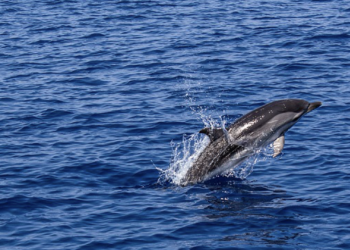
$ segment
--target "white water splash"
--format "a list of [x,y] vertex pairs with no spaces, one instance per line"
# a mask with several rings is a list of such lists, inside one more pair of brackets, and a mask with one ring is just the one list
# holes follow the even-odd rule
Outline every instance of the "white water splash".
[[[163,183],[168,182],[175,185],[180,185],[187,172],[191,167],[200,154],[210,142],[209,137],[197,133],[190,135],[184,135],[181,143],[171,143],[172,149],[172,159],[169,168],[165,170],[157,169],[162,172],[158,181],[159,183]],[[247,178],[253,171],[254,167],[259,161],[263,161],[269,158],[273,155],[273,151],[272,144],[266,147],[254,149],[252,155],[242,163],[239,165],[234,166],[230,169],[221,174],[222,175],[228,177],[233,177],[238,178],[243,180]],[[211,122],[211,124],[215,124],[215,122]],[[224,123],[227,121],[220,121]],[[221,126],[224,128],[224,124]]]
[[[157,168],[161,173],[158,182],[163,183],[168,182],[172,184],[179,185],[186,174],[200,154],[210,142],[209,137],[198,133],[196,133],[189,136],[184,135],[181,143],[171,143],[172,149],[172,157],[170,165],[168,169],[164,170]],[[200,118],[204,125],[204,127],[215,128],[222,128],[227,139],[232,143],[231,138],[226,129],[227,120],[225,119],[226,111],[224,110],[222,116],[215,120],[209,113],[208,107],[203,107],[197,104],[195,96],[198,92],[201,92],[201,82],[185,81],[186,89],[186,93],[185,98],[189,107],[194,115]],[[232,168],[222,174],[229,177],[233,176],[237,178],[244,179],[248,177],[253,171],[254,165],[258,162],[260,153],[264,153],[266,158],[266,149],[256,149],[254,154],[241,164],[237,166],[232,166]]]
[[176,144],[172,142],[171,144],[172,148],[172,159],[169,168],[166,170],[161,170],[161,175],[158,182],[162,183],[166,181],[176,185],[180,185],[182,180],[185,176],[187,172],[191,167],[193,163],[198,157],[199,155],[209,143],[209,137],[201,135],[197,133],[198,134],[193,134],[189,136],[184,135],[181,143]]

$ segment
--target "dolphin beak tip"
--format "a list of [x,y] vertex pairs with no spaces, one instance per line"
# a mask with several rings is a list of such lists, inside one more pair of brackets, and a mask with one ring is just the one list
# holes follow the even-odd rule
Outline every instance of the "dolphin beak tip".
[[317,108],[321,106],[322,104],[322,102],[318,102],[320,101],[316,102],[310,103],[309,108],[308,106],[307,113],[308,113]]

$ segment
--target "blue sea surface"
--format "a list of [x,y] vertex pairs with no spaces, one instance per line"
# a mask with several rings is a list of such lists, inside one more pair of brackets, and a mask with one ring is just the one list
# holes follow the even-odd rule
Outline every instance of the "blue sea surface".
[[[231,1],[109,0],[102,1],[82,0],[2,0],[0,7],[0,249],[69,249],[73,250],[136,249],[350,249],[350,2],[343,0],[244,0]],[[302,118],[286,135],[286,141],[282,156],[275,158],[261,154],[253,165],[254,171],[245,179],[221,176],[203,183],[182,187],[163,177],[174,161],[174,149],[182,150],[189,137],[198,133],[208,121],[219,123],[223,120],[229,123],[256,108],[273,100],[294,98],[324,102],[321,107]]]

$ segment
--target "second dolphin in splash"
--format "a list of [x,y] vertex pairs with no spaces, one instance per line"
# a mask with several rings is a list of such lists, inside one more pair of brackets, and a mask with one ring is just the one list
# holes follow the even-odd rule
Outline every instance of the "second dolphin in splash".
[[186,185],[193,184],[204,181],[210,178],[238,165],[251,156],[259,149],[273,143],[274,157],[280,154],[283,148],[285,139],[285,132],[295,124],[302,116],[319,107],[323,103],[319,102],[310,103],[304,100],[296,99],[286,99],[272,102],[256,109],[243,116],[233,123],[225,130],[218,128],[204,128],[199,132],[208,135],[210,139],[209,144],[198,157],[186,174],[182,181],[182,185]]

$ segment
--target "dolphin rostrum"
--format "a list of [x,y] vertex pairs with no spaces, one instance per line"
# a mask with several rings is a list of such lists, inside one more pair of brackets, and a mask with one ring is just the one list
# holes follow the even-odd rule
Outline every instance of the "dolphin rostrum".
[[210,140],[209,144],[200,154],[186,174],[182,181],[182,185],[194,184],[208,179],[238,165],[251,156],[259,149],[273,143],[274,157],[280,154],[283,148],[285,139],[284,136],[286,131],[290,128],[305,114],[321,106],[322,102],[316,102],[310,103],[304,100],[298,99],[286,99],[272,102],[256,109],[241,117],[225,129],[217,128],[205,128],[199,131],[209,136]]

